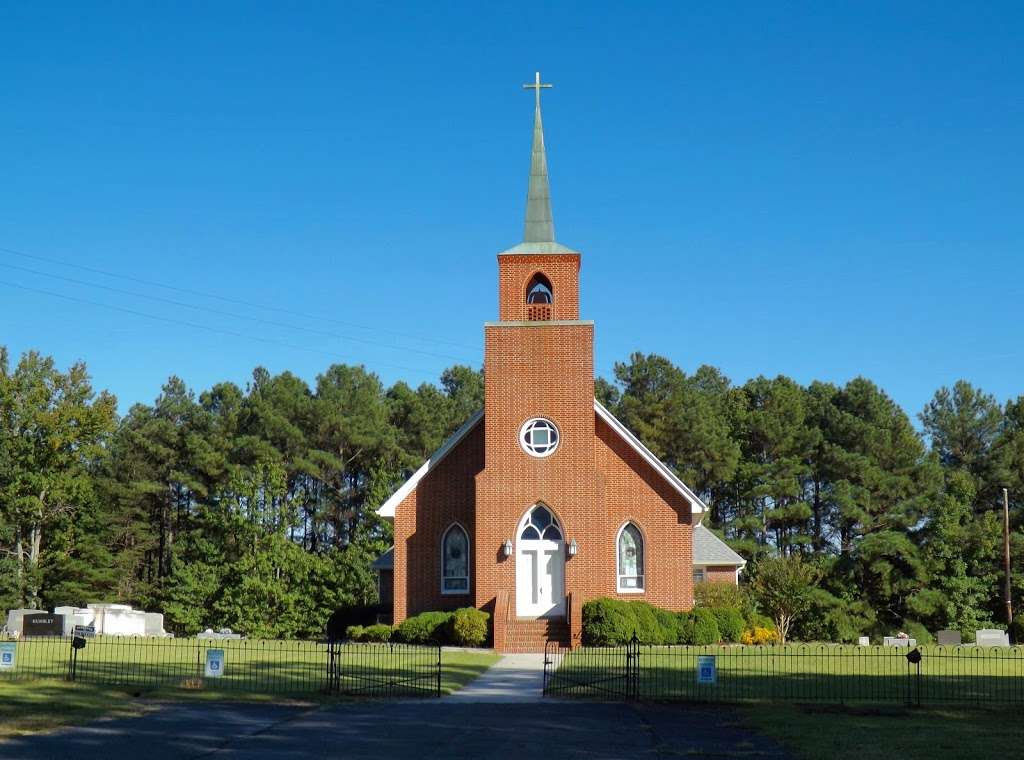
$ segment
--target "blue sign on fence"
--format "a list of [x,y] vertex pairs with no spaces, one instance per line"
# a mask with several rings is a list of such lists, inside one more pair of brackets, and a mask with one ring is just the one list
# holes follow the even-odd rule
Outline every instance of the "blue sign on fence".
[[223,677],[225,665],[225,651],[222,649],[206,649],[205,677]]
[[715,655],[702,655],[697,657],[697,668],[696,672],[698,684],[716,684],[717,680]]
[[0,643],[0,669],[7,670],[14,669],[16,662],[16,643]]

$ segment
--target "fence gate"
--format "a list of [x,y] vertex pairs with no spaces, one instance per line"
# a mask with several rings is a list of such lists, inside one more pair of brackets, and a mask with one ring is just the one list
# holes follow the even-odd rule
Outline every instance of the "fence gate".
[[328,646],[327,669],[328,693],[341,695],[386,697],[406,696],[441,697],[441,645],[418,645],[394,643],[358,643],[330,641]]
[[544,696],[601,696],[632,700],[639,699],[639,685],[641,648],[639,640],[635,634],[625,646],[606,648],[580,648],[573,650],[560,646],[557,642],[549,641],[545,647],[543,690]]

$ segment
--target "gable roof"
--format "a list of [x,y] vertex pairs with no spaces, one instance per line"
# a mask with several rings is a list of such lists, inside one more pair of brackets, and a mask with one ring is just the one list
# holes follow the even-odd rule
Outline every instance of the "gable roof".
[[708,528],[699,523],[693,529],[693,565],[732,566],[743,567],[747,562]]
[[439,463],[469,434],[483,419],[483,410],[481,409],[474,414],[433,453],[427,460],[377,511],[378,515],[385,518],[394,518],[397,506],[411,493],[422,478]]
[[[615,432],[675,490],[683,496],[691,505],[691,513],[701,514],[707,511],[707,507],[697,495],[671,471],[669,467],[662,462],[631,432],[602,405],[595,398],[594,405],[595,413]],[[472,416],[376,511],[378,515],[385,518],[393,518],[398,505],[413,491],[421,479],[450,453],[483,419],[483,409]]]
[[371,565],[371,568],[377,570],[389,570],[394,568],[394,546],[392,546],[375,560]]
[[699,497],[684,483],[630,431],[601,404],[595,398],[594,407],[597,415],[608,424],[616,432],[678,492],[686,498],[691,504],[691,511],[695,514],[700,514],[707,511],[707,507]]

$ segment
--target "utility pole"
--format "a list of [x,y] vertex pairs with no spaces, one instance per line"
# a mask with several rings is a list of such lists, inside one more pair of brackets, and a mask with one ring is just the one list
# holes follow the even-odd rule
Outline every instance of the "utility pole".
[[1012,607],[1011,584],[1011,562],[1010,543],[1009,520],[1009,512],[1008,489],[1003,487],[1004,507],[1004,560],[1005,582],[1004,590],[1005,594],[1005,600],[1008,625],[1012,624],[1013,618]]

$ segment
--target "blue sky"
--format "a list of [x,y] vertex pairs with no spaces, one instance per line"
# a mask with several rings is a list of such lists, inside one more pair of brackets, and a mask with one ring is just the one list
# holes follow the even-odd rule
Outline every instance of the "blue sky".
[[332,362],[365,363],[387,382],[433,380],[454,361],[481,364],[482,322],[496,317],[496,253],[520,241],[529,159],[533,97],[520,88],[538,67],[555,88],[545,94],[544,110],[557,237],[583,252],[582,316],[595,319],[598,373],[635,351],[661,353],[691,372],[703,362],[718,366],[737,383],[759,374],[842,382],[863,373],[915,415],[937,388],[964,376],[1003,400],[1024,393],[1024,11],[1019,4],[738,4],[349,4],[338,3],[6,4],[0,29],[0,341],[16,354],[34,347],[67,363],[86,360],[97,385],[116,392],[122,407],[153,399],[172,372],[198,390],[225,379],[244,384],[257,364],[312,379]]

